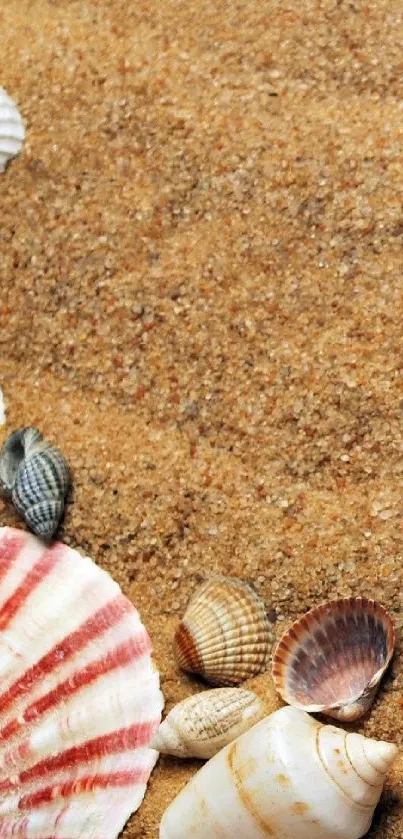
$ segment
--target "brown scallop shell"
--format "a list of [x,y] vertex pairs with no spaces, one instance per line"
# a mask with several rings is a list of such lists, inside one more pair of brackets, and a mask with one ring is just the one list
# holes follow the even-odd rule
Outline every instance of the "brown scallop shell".
[[174,653],[179,666],[189,672],[199,674],[207,681],[213,684],[227,686],[237,685],[250,677],[259,673],[266,665],[272,639],[264,603],[249,585],[237,579],[229,578],[215,578],[202,584],[191,598],[183,618],[175,634],[174,643]]
[[393,655],[395,639],[395,629],[391,618],[383,606],[377,602],[363,597],[352,597],[327,602],[312,610],[295,622],[283,636],[275,648],[272,663],[272,675],[277,690],[285,701],[294,706],[309,712],[322,712],[339,719],[349,721],[359,718],[368,710],[373,701],[381,679]]

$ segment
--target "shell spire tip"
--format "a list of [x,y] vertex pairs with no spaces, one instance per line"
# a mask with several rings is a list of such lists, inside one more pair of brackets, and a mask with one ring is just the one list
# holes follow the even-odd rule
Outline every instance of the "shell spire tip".
[[396,758],[398,753],[398,747],[393,743],[383,741],[379,741],[372,739],[366,739],[364,742],[364,748],[367,759],[374,768],[382,774],[386,774],[389,770]]

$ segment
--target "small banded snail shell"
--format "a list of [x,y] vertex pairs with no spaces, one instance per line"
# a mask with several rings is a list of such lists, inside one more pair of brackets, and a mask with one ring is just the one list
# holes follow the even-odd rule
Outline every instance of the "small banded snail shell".
[[186,698],[173,708],[161,724],[150,746],[163,753],[185,758],[192,757],[206,759],[211,757],[226,745],[253,726],[265,713],[264,703],[252,691],[231,687],[208,690]]
[[249,585],[239,579],[218,577],[207,581],[198,588],[189,603],[184,616],[176,632],[174,640],[174,653],[179,666],[187,671],[201,675],[210,683],[227,686],[236,685],[259,673],[266,665],[272,639],[264,603]]
[[26,522],[29,528],[37,535],[47,539],[54,536],[64,511],[65,501],[70,484],[70,469],[58,448],[44,441],[41,433],[36,428],[26,427],[12,433],[6,440],[0,453],[0,482],[5,493],[9,495],[16,509]]

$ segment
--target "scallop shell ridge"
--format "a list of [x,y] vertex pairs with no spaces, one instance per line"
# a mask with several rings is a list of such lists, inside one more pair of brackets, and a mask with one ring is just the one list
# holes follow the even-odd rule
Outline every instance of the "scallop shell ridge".
[[4,172],[8,162],[20,152],[25,138],[25,130],[23,121],[18,109],[14,102],[0,85],[0,172]]
[[190,672],[199,674],[212,684],[231,686],[238,684],[261,671],[266,665],[271,639],[271,632],[263,602],[249,585],[237,579],[229,578],[214,578],[203,583],[191,598],[183,618],[176,632],[174,640],[174,653],[179,666]]
[[365,713],[372,703],[382,677],[392,658],[395,640],[395,630],[391,617],[379,602],[362,597],[352,597],[327,602],[313,609],[293,624],[280,640],[273,654],[272,675],[277,690],[285,701],[294,706],[312,712],[324,712],[336,718],[348,721],[357,719]]
[[150,657],[150,640],[137,612],[114,581],[88,558],[60,543],[55,543],[49,548],[29,533],[9,528],[0,528],[0,612],[3,631],[0,636],[0,655],[3,663],[0,699],[0,832],[2,836],[47,837],[54,839],[91,839],[95,836],[116,839],[130,815],[141,804],[157,753],[148,746],[160,722],[163,703],[158,674]]

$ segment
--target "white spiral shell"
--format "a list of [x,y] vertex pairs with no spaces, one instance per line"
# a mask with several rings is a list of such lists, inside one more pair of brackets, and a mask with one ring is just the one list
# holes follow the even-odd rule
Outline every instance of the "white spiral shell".
[[0,172],[4,172],[8,162],[19,153],[22,147],[25,136],[25,130],[23,121],[16,105],[0,85]]
[[347,733],[333,726],[323,725],[301,710],[287,706],[265,718],[213,757],[193,778],[174,800],[163,815],[160,830],[160,839],[263,839],[358,839],[365,834],[371,823],[375,807],[380,797],[385,776],[397,753],[396,745],[366,738],[356,733]]

